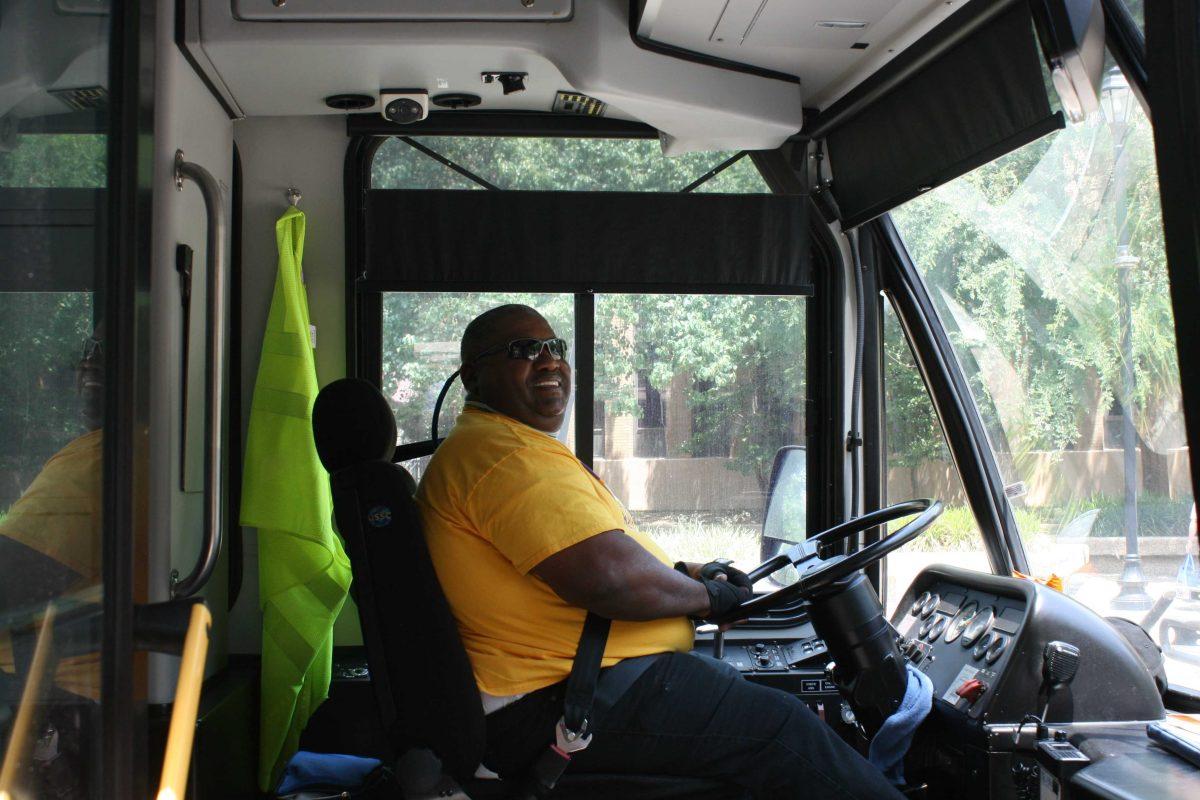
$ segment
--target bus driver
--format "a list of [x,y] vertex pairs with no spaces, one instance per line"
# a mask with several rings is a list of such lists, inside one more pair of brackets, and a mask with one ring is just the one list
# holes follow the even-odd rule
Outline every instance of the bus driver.
[[690,620],[726,612],[752,595],[744,574],[731,569],[713,579],[700,578],[697,564],[673,569],[667,555],[643,533],[603,483],[552,435],[562,426],[572,383],[565,345],[538,311],[526,306],[506,305],[487,311],[468,324],[461,342],[462,376],[468,404],[427,468],[417,494],[431,556],[455,618],[487,712],[487,766],[507,778],[521,775],[551,743],[586,610],[613,620],[603,666],[640,658],[643,672],[606,708],[594,711],[592,745],[573,756],[572,772],[660,774],[712,778],[745,787],[755,798],[809,797],[884,798],[901,796],[882,775],[791,694],[745,681],[735,669],[714,659],[690,654],[694,632]]

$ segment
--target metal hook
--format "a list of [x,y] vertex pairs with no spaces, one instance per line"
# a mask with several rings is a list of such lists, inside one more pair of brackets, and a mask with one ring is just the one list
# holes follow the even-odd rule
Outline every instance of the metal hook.
[[286,196],[289,206],[298,206],[302,198],[301,192],[296,187],[289,187],[286,192]]

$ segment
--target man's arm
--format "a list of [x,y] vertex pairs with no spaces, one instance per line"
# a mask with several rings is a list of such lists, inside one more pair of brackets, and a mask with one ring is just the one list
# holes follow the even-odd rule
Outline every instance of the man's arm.
[[683,616],[702,617],[710,612],[710,597],[704,585],[663,564],[633,539],[620,530],[611,530],[591,537],[544,559],[531,570],[565,601],[607,618],[617,620],[640,621]]

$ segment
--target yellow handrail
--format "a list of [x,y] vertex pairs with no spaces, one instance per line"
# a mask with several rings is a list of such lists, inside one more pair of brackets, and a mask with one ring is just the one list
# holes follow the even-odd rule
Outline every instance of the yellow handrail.
[[51,602],[44,613],[28,675],[3,762],[0,768],[0,800],[12,800],[19,762],[25,750],[34,718],[34,708],[41,696],[42,685],[52,663],[51,655],[53,638],[53,625],[57,610]]
[[169,730],[157,800],[183,800],[190,762],[207,650],[212,617],[204,603],[197,603],[193,606],[185,640]]

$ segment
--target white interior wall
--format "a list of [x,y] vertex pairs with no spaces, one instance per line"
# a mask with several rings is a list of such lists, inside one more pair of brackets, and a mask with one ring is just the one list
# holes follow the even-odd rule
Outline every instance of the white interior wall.
[[[192,374],[201,376],[199,392],[190,396],[202,400],[204,334],[206,213],[200,189],[189,181],[181,192],[173,184],[175,150],[182,149],[187,160],[203,166],[222,184],[224,205],[229,209],[232,168],[232,124],[184,58],[173,41],[175,1],[158,0],[155,82],[155,148],[151,292],[150,411],[149,530],[147,583],[150,602],[170,599],[170,570],[187,575],[198,559],[203,533],[203,493],[180,490],[182,321],[180,283],[175,266],[176,244],[185,243],[194,249],[191,350]],[[203,594],[213,612],[214,624],[208,667],[209,674],[223,667],[226,657],[227,559],[224,555]],[[169,702],[173,696],[178,658],[156,655],[150,660],[149,699],[152,703]],[[193,420],[202,419],[203,410],[192,403]]]
[[[303,193],[299,208],[307,215],[304,269],[311,319],[317,330],[316,366],[320,386],[346,375],[345,350],[345,297],[343,171],[348,140],[343,116],[248,118],[234,124],[234,134],[242,164],[243,191],[242,264],[242,426],[248,421],[261,345],[277,269],[275,223],[287,207],[286,190],[293,185]],[[231,652],[256,653],[261,649],[261,614],[259,610],[257,545],[254,529],[245,529],[243,589],[231,614],[229,642]],[[337,644],[360,643],[357,618],[349,601],[334,630]]]

